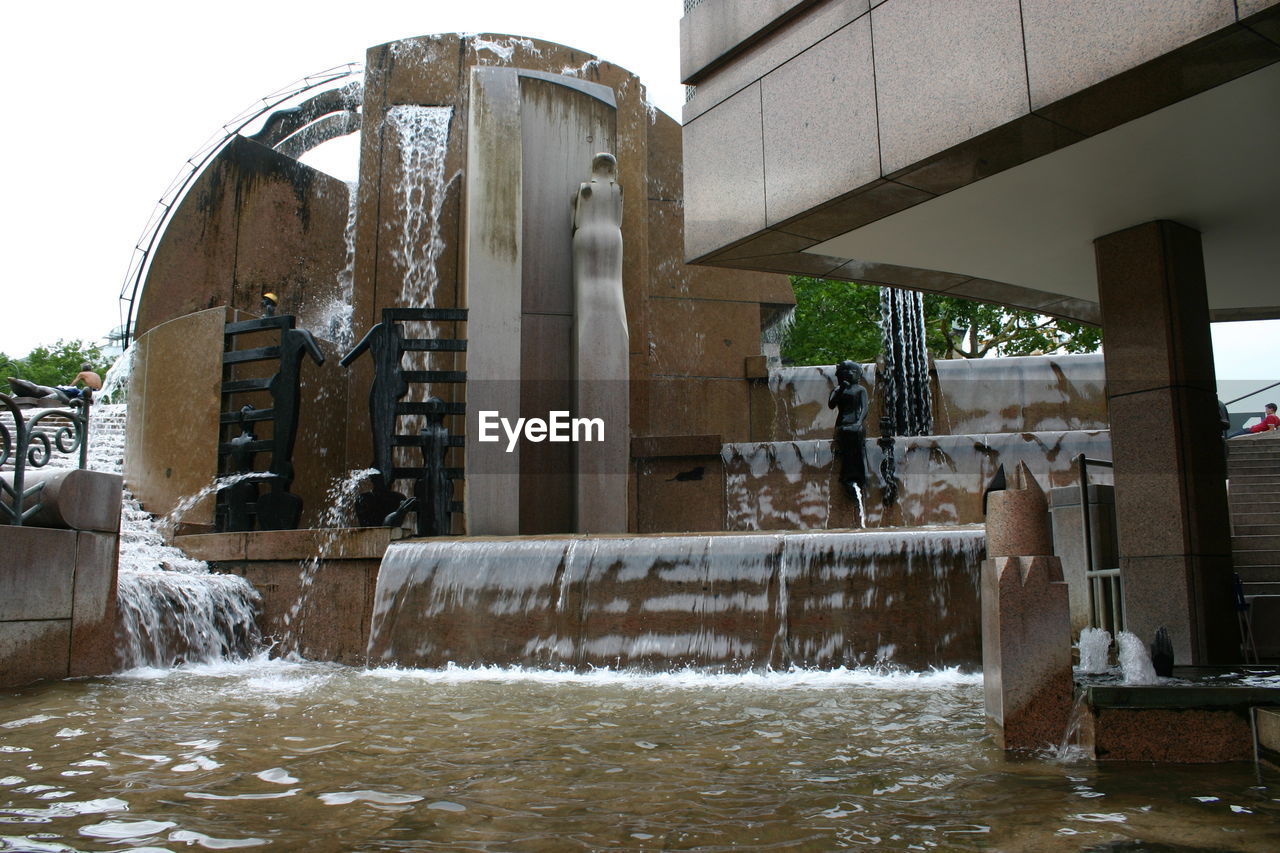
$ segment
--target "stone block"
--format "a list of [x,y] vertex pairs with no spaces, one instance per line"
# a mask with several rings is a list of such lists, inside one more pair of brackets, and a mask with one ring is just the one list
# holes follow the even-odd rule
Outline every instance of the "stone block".
[[1034,750],[1057,745],[1065,732],[1072,704],[1073,691],[1069,605],[1066,584],[1061,581],[1061,565],[1055,556],[999,557],[982,561],[982,598],[983,675],[986,715],[993,724],[997,743],[1004,749]]
[[[1019,3],[1015,0],[930,0],[914,3],[886,3],[871,10],[883,175],[888,175],[968,139],[1018,118],[1029,111]],[[951,120],[963,104],[964,123]]]
[[[806,0],[705,0],[686,10],[680,24],[681,80],[693,78],[728,57],[742,44],[775,26],[790,13],[799,7],[810,5]],[[865,12],[866,0],[862,0],[861,4]]]
[[[1121,549],[1128,556],[1154,556],[1178,554],[1225,554],[1229,552],[1228,510],[1217,427],[1215,395],[1198,389],[1171,388],[1111,397],[1110,408],[1117,497],[1117,520]],[[1203,437],[1199,441],[1189,438],[1196,433]]]
[[0,621],[17,620],[70,619],[72,614],[72,601],[78,534],[74,531],[0,525]]
[[[227,317],[225,308],[215,308],[164,322],[137,339],[135,345],[142,360],[136,363],[130,381],[129,398],[132,402],[128,421],[124,481],[148,512],[164,516],[181,501],[211,484],[216,474],[224,329]],[[212,494],[186,511],[181,520],[193,523],[212,523],[213,499]],[[180,407],[181,417],[173,416]]]
[[1208,310],[1203,257],[1198,232],[1174,222],[1158,220],[1098,238],[1094,243],[1097,261],[1099,299],[1107,336],[1106,358],[1108,394],[1113,397],[1177,384],[1216,393],[1211,340],[1208,330]]
[[770,225],[800,214],[842,191],[855,189],[881,177],[869,16],[864,15],[769,73],[761,82],[764,122],[764,172],[768,187],[766,217]]
[[[732,61],[696,78],[694,95],[683,107],[683,123],[687,124],[742,89],[803,52],[857,18],[866,14],[868,9],[867,0],[831,0],[831,2],[811,4],[806,14],[798,15],[782,23],[735,53]],[[732,0],[724,6],[737,5],[740,0]],[[832,93],[833,101],[844,93]]]
[[637,527],[639,533],[718,531],[724,529],[724,468],[717,450],[714,454],[695,456],[655,456],[637,460]]
[[760,312],[757,304],[748,302],[720,302],[655,298],[650,300],[650,325],[649,338],[651,345],[650,369],[654,374],[697,376],[741,379],[743,375],[743,359],[758,354],[760,349]]
[[1099,83],[1233,23],[1235,16],[1234,0],[1084,0],[1065,4],[1054,0],[1022,0],[1022,11],[1032,109],[1037,109]]
[[1124,610],[1127,629],[1149,643],[1159,627],[1167,627],[1174,649],[1175,663],[1181,665],[1207,662],[1240,660],[1239,638],[1233,606],[1232,565],[1230,556],[1196,556],[1175,554],[1166,556],[1131,556],[1126,552],[1122,526],[1120,567],[1124,585]]
[[109,674],[115,670],[117,605],[116,592],[119,545],[118,535],[92,532],[79,532],[77,542],[69,663],[69,675],[73,677]]
[[[987,553],[989,558],[1045,555],[1053,553],[1046,495],[1024,461],[1020,462],[1012,473],[1006,468],[1006,474],[1009,478],[1009,486],[1006,490],[993,492],[988,496],[987,517]],[[1059,565],[1059,576],[1051,580],[1061,580]]]
[[[24,523],[29,526],[81,530],[92,530],[112,532],[118,530],[121,505],[122,479],[120,475],[84,469],[28,469],[24,479],[24,487],[29,489],[38,483],[44,483],[42,491],[24,505],[29,508],[32,499],[41,503],[41,509]],[[12,487],[12,474],[6,473],[0,476]],[[6,505],[12,505],[6,493],[3,499]]]
[[208,562],[219,562],[245,559],[245,544],[248,533],[237,532],[235,533],[214,533],[179,536],[175,537],[173,544],[190,557]]
[[1243,762],[1253,759],[1253,735],[1247,715],[1237,711],[1216,711],[1200,709],[1147,709],[1099,708],[1091,712],[1092,744],[1095,759],[1186,764],[1199,763]]
[[730,242],[740,234],[758,231],[766,226],[761,103],[760,83],[755,83],[683,126],[685,162],[691,166],[685,173],[685,257],[692,260]]
[[71,619],[48,621],[0,621],[0,688],[17,687],[44,679],[61,679],[69,676],[68,657],[71,639]]

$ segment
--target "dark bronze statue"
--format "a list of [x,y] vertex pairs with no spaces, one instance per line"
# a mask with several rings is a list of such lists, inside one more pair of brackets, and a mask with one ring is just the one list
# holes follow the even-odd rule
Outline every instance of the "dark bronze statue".
[[348,367],[368,349],[373,360],[374,377],[370,387],[368,406],[370,421],[370,436],[373,447],[372,467],[379,472],[371,477],[372,490],[361,494],[356,500],[355,510],[359,523],[365,526],[381,526],[395,516],[403,516],[405,495],[391,490],[394,462],[393,456],[396,419],[396,405],[408,392],[408,384],[404,377],[401,362],[403,354],[402,343],[404,336],[402,325],[385,319],[372,327],[360,341],[340,361],[341,366]]
[[[225,489],[222,496],[225,500],[225,519],[218,529],[227,532],[236,532],[253,530],[256,506],[259,495],[259,482],[254,479],[244,479]],[[244,405],[238,414],[239,435],[229,441],[231,446],[227,462],[232,474],[246,474],[253,471],[254,453],[248,449],[252,443],[258,440],[257,436],[245,421],[245,415],[253,410],[252,406]]]
[[844,360],[836,368],[837,387],[830,394],[828,406],[838,412],[834,438],[836,447],[841,456],[841,467],[840,480],[848,496],[857,497],[865,485],[865,419],[868,407],[868,394],[861,384],[862,372],[861,366],[851,360]]
[[269,481],[269,490],[257,500],[258,527],[263,530],[295,529],[299,523],[302,509],[302,498],[288,491],[294,479],[292,456],[297,433],[300,402],[300,372],[303,355],[309,356],[316,365],[323,365],[325,358],[310,331],[285,327],[281,332],[279,365],[268,386],[274,413],[271,460],[268,470],[274,475]]

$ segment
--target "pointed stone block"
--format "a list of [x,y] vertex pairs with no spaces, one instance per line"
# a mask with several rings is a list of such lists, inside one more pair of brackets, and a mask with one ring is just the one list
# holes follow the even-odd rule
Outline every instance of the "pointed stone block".
[[1069,601],[1059,559],[1052,556],[1008,556],[985,559],[982,565],[982,610],[983,668],[986,714],[994,726],[997,743],[1004,749],[1037,749],[1058,744],[1066,729],[1073,694]]

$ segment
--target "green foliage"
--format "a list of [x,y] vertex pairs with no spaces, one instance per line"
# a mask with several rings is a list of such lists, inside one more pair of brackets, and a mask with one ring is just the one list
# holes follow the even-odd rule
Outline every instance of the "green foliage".
[[[926,293],[924,299],[927,347],[935,358],[979,358],[991,353],[1008,356],[1061,352],[1076,353],[1098,351],[1103,343],[1100,328],[975,301]],[[782,339],[782,356],[785,362],[796,364],[833,364],[845,359],[871,363],[881,353],[879,297],[880,289],[876,286],[793,275],[792,282],[797,302],[794,320]]]
[[98,345],[79,340],[68,341],[60,339],[53,345],[36,347],[23,359],[10,359],[0,352],[0,362],[6,362],[2,367],[6,376],[15,376],[42,385],[50,386],[69,385],[80,370],[82,363],[89,362],[101,376],[111,364]]
[[879,287],[809,277],[793,276],[791,280],[797,302],[793,321],[783,336],[781,354],[785,362],[797,364],[834,364],[846,358],[865,363],[873,361],[881,350],[879,323]]

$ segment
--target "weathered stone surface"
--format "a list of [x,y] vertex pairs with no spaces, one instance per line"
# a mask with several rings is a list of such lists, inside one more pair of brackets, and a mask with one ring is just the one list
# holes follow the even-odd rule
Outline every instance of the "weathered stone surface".
[[1032,556],[1053,554],[1053,550],[1046,495],[1025,462],[1018,462],[1010,481],[1008,489],[991,493],[988,497],[987,526],[987,557]]
[[0,525],[0,621],[19,620],[70,619],[72,614],[72,596],[77,547],[77,533],[73,531]]
[[1002,748],[1033,750],[1057,745],[1064,735],[1072,703],[1071,635],[1067,586],[1062,580],[1061,564],[1054,556],[1012,557],[985,559],[982,566],[982,616],[983,676],[986,713],[993,726],[997,742]]
[[68,673],[71,677],[109,674],[116,669],[117,574],[119,545],[118,535],[83,531],[78,533]]
[[0,688],[16,687],[44,679],[58,679],[67,677],[71,629],[71,619],[38,621],[0,621]]
[[[185,497],[192,496],[214,480],[217,470],[217,448],[224,327],[228,317],[224,308],[214,308],[162,322],[135,340],[135,361],[129,384],[130,415],[127,422],[124,480],[129,489],[148,511],[160,516],[168,513]],[[213,495],[187,510],[182,519],[191,523],[211,524],[213,519]]]
[[1253,732],[1246,713],[1234,710],[1100,708],[1091,710],[1086,722],[1085,746],[1091,746],[1096,760],[1133,761],[1188,764],[1248,761],[1254,757]]
[[[44,483],[43,490],[34,498],[42,504],[42,508],[25,522],[28,526],[113,532],[118,530],[121,504],[122,479],[119,475],[85,469],[46,469],[29,469],[24,476],[24,488],[30,488],[38,483]],[[4,473],[1,477],[12,486],[12,474]],[[11,502],[5,494],[4,500],[7,506]]]

